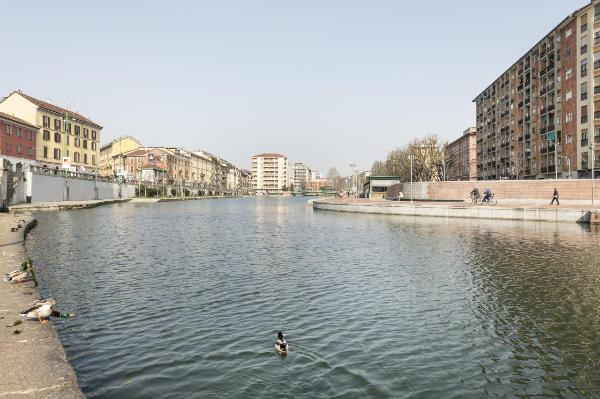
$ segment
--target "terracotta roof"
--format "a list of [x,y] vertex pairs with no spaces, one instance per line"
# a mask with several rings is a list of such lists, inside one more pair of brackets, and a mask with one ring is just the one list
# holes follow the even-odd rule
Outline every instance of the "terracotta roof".
[[122,155],[127,156],[136,157],[140,156],[144,156],[150,151],[146,149],[137,149],[125,153]]
[[98,124],[87,118],[79,114],[54,105],[35,98],[18,91],[16,93],[17,93],[36,105],[40,108],[62,115],[68,114],[73,120],[85,123],[92,125],[101,129],[103,127]]
[[257,157],[270,158],[286,158],[285,156],[277,153],[259,153],[261,154],[254,155],[253,158]]
[[161,171],[166,171],[165,169],[160,167],[156,165],[150,164],[145,164],[144,166],[143,164],[143,169],[149,169]]
[[37,126],[31,124],[22,119],[19,118],[2,112],[0,112],[0,118],[6,119],[11,121],[17,123],[30,127],[36,130],[38,129]]

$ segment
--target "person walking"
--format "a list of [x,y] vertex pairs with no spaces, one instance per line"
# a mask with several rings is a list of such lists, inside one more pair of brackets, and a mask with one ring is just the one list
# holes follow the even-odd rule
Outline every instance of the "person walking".
[[550,205],[553,205],[554,203],[554,201],[556,201],[556,205],[559,205],[559,194],[557,188],[554,188],[553,197],[551,202]]

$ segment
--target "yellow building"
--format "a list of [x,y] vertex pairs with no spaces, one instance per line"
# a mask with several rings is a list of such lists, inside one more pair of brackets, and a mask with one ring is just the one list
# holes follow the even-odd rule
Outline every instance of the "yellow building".
[[61,165],[65,162],[80,171],[86,170],[90,172],[98,169],[100,134],[102,126],[79,114],[32,97],[16,90],[0,102],[0,112],[15,116],[24,120],[29,123],[38,127],[36,158],[39,164],[46,165]]
[[105,145],[100,148],[100,162],[99,175],[108,177],[116,175],[125,175],[124,153],[140,148],[142,145],[140,141],[133,137],[129,136],[122,136]]

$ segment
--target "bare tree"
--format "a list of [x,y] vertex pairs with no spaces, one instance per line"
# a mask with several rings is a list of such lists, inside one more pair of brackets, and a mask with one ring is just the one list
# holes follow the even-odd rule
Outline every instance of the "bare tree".
[[409,181],[411,169],[411,156],[412,160],[413,171],[412,176],[414,181],[434,181],[441,180],[443,174],[444,160],[444,148],[446,144],[439,141],[437,136],[433,135],[420,139],[416,139],[403,148],[398,148],[389,152],[385,162],[377,161],[374,163],[373,168],[379,174],[399,176],[402,181]]

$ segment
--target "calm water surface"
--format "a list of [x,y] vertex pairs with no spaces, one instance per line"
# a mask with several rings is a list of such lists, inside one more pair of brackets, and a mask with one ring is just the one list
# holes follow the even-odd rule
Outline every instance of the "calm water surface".
[[[303,200],[258,198],[149,204],[123,204],[87,210],[36,214],[40,222],[26,244],[36,264],[44,295],[53,296],[65,311],[77,312],[78,318],[54,322],[86,396],[93,398],[334,398],[363,398],[600,397],[600,233],[577,225],[534,224],[374,216],[312,211]],[[274,353],[273,342],[279,329],[285,331],[292,351],[286,359]]]

